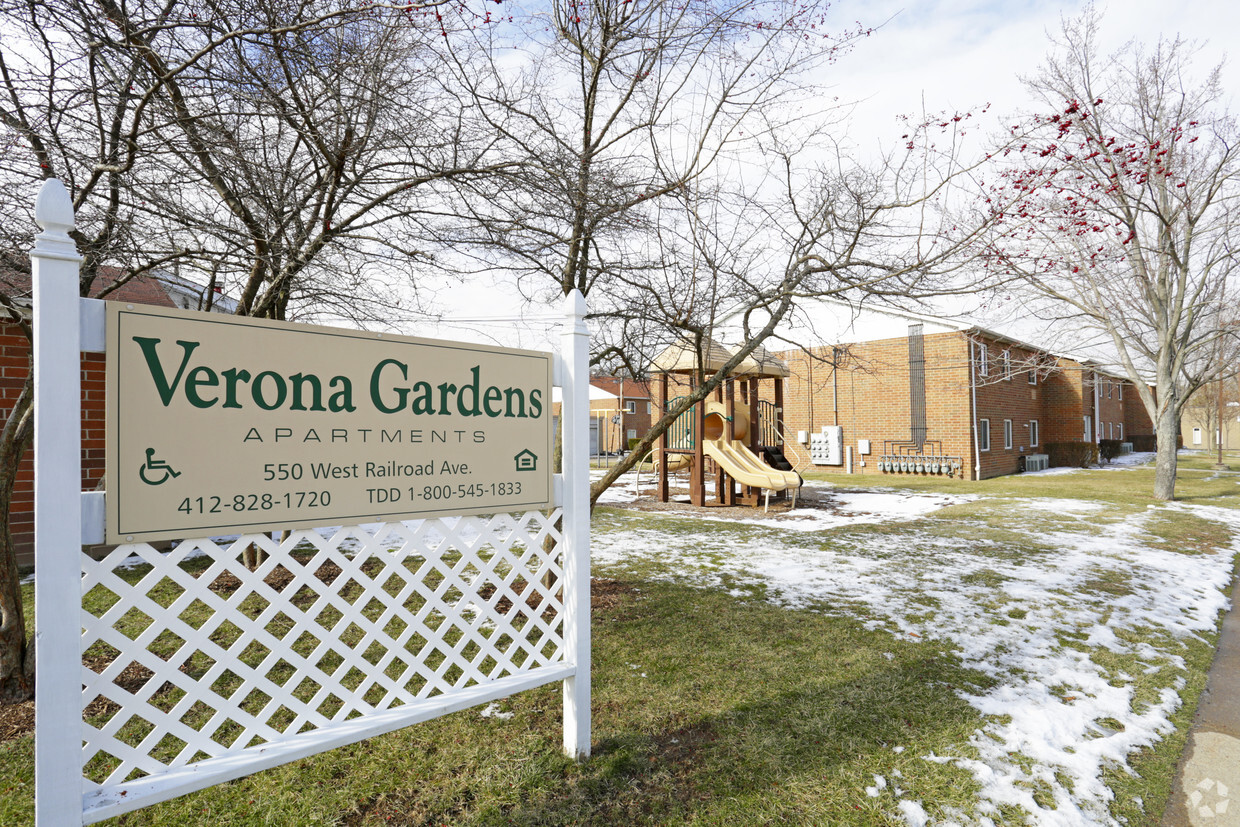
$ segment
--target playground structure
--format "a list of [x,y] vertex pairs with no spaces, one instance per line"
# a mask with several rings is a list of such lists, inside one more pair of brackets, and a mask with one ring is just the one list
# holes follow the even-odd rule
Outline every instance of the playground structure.
[[[759,347],[741,362],[715,392],[715,398],[691,406],[657,441],[654,453],[658,500],[669,502],[669,473],[684,470],[689,472],[690,502],[696,506],[757,506],[760,501],[768,508],[771,496],[784,497],[791,491],[793,508],[802,479],[784,454],[782,427],[783,381],[789,374],[786,365]],[[657,379],[659,409],[669,410],[683,397],[669,398],[670,375],[684,375],[690,394],[696,386],[699,357],[691,343],[676,343],[654,360],[652,367]],[[708,340],[701,367],[707,373],[717,372],[733,356],[722,345]],[[761,399],[761,382],[768,379],[774,382],[770,400]],[[708,502],[707,473],[714,477],[714,499]]]

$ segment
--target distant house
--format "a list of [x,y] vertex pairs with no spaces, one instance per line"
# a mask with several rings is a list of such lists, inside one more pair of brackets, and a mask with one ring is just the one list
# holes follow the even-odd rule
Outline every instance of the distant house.
[[[209,304],[214,312],[231,313],[236,310],[236,302],[219,292],[206,293],[205,288],[171,274],[135,278],[116,285],[121,272],[113,268],[101,268],[92,290],[92,296],[98,296],[106,290],[105,300],[183,309],[198,309]],[[82,489],[91,490],[101,485],[105,459],[105,356],[100,353],[82,353]],[[7,420],[30,370],[30,343],[18,325],[11,321],[0,321],[0,416]],[[27,451],[19,470],[10,510],[10,526],[19,563],[33,562],[33,449]],[[29,273],[0,272],[0,291],[29,316],[31,289]]]
[[591,386],[609,393],[614,396],[614,405],[607,408],[591,403],[592,414],[605,412],[610,414],[599,439],[605,451],[621,451],[627,449],[629,440],[644,437],[655,419],[651,417],[654,412],[649,383],[629,378],[596,376],[590,378]]
[[[1188,401],[1181,418],[1181,434],[1184,447],[1191,449],[1217,451],[1220,440],[1225,451],[1240,451],[1240,377],[1233,378],[1207,384],[1198,390]],[[1222,417],[1220,426],[1219,413],[1220,406]]]

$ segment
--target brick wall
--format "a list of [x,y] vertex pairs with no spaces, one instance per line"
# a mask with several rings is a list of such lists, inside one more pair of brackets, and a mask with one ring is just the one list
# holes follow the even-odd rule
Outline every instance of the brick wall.
[[[105,358],[103,354],[82,354],[82,489],[89,490],[96,488],[103,476],[105,461]],[[2,324],[0,328],[0,416],[6,420],[29,373],[29,342],[15,324]],[[33,562],[34,451],[30,448],[26,453],[19,468],[10,511],[11,529],[19,563]]]
[[976,395],[978,420],[989,420],[990,431],[989,450],[980,452],[981,479],[1020,471],[1020,457],[1044,452],[1048,436],[1060,426],[1060,418],[1056,407],[1071,399],[1070,393],[1061,393],[1062,375],[1049,369],[1043,356],[1037,352],[1009,343],[976,337],[975,347],[985,347],[988,352],[988,375],[977,377]]
[[[900,444],[908,447],[912,434],[908,338],[897,338],[850,345],[846,348],[820,348],[779,353],[792,374],[785,382],[784,403],[785,434],[794,441],[798,431],[817,432],[824,426],[842,426],[845,446],[853,447],[853,473],[879,474],[878,455],[898,453]],[[968,341],[959,333],[925,335],[924,340],[927,452],[962,458],[968,474],[972,467],[968,354]],[[814,467],[817,471],[847,473],[847,465]],[[870,440],[870,454],[860,454],[858,440]],[[764,387],[763,398],[770,398],[770,391]]]

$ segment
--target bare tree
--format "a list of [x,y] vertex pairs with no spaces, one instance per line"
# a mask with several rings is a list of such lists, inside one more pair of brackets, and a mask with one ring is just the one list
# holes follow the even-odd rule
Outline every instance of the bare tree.
[[[788,348],[801,345],[787,333],[788,318],[802,305],[828,296],[859,300],[880,295],[908,299],[975,290],[961,268],[983,221],[953,213],[950,196],[969,180],[974,167],[960,164],[961,120],[954,117],[908,126],[904,146],[884,159],[858,163],[828,141],[830,127],[784,131],[757,142],[744,162],[751,174],[724,171],[712,189],[684,187],[674,209],[664,206],[656,235],[661,268],[609,281],[601,324],[640,319],[662,333],[662,344],[677,339],[693,343],[700,360],[693,388],[656,422],[634,451],[592,486],[593,499],[641,459],[659,436],[689,407],[709,397],[758,346],[779,340]],[[733,358],[716,370],[705,370],[702,357],[716,336],[733,345]]]
[[[438,54],[428,45],[443,37],[462,6],[432,3],[346,6],[314,0],[221,0],[195,5],[54,0],[36,4],[0,0],[0,20],[7,38],[0,50],[0,179],[8,212],[0,245],[3,269],[28,273],[34,192],[43,178],[57,176],[68,184],[78,218],[77,244],[85,256],[80,290],[87,295],[104,265],[121,274],[112,285],[174,267],[196,269],[206,281],[208,302],[217,285],[240,297],[238,313],[279,319],[302,313],[391,322],[419,267],[435,250],[419,242],[419,223],[439,213],[447,181],[484,173],[490,140],[470,123],[436,71]],[[23,617],[7,507],[0,519],[0,698],[25,697],[33,690],[32,659]],[[17,467],[30,440],[29,387],[25,388],[0,435],[0,506],[11,498]],[[22,295],[5,295],[0,301],[12,319],[20,320]]]
[[[851,290],[902,293],[945,264],[954,246],[943,240],[953,223],[934,211],[948,181],[961,172],[911,163],[931,158],[922,143],[871,169],[847,161],[815,126],[823,121],[821,70],[867,28],[831,31],[825,4],[756,0],[678,4],[660,0],[555,0],[547,8],[479,34],[472,46],[449,51],[451,65],[517,167],[493,189],[469,192],[465,206],[483,232],[476,237],[478,268],[514,271],[526,296],[541,301],[579,288],[589,299],[598,361],[621,365],[637,376],[659,345],[684,336],[701,342],[725,314],[744,339],[729,370],[776,330],[797,300]],[[691,404],[706,397],[727,375],[718,372],[655,424],[637,454]],[[594,498],[637,459],[632,455],[593,487]],[[814,166],[809,160],[824,150],[831,163]]]
[[1130,378],[1155,427],[1158,444],[1154,496],[1165,501],[1174,498],[1177,436],[1181,411],[1193,391],[1213,378],[1223,363],[1214,358],[1226,339],[1234,343],[1236,330],[1226,326],[1240,296],[1235,255],[1237,196],[1240,192],[1240,129],[1223,105],[1218,67],[1198,78],[1191,70],[1195,47],[1180,40],[1161,40],[1149,51],[1134,43],[1107,59],[1098,54],[1099,13],[1090,8],[1079,18],[1065,22],[1044,67],[1026,83],[1045,108],[1016,127],[995,157],[1002,170],[990,193],[994,233],[986,249],[991,272],[1018,279],[1036,295],[1070,311],[1076,327],[1097,331],[1114,352],[1116,365]]

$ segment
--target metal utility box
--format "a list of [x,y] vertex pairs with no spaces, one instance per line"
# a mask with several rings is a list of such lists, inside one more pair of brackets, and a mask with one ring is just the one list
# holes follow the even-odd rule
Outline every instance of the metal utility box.
[[843,443],[842,426],[823,426],[821,434],[812,434],[810,440],[810,453],[812,462],[816,465],[843,465]]

